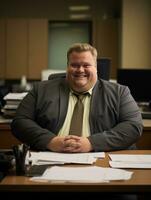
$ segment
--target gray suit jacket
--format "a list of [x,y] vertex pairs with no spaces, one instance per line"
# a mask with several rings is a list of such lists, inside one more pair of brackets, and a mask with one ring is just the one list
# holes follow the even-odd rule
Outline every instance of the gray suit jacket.
[[[90,115],[89,119],[91,135],[90,135],[89,139],[95,151],[110,151],[124,149],[132,149],[134,145],[139,138],[142,132],[142,120],[141,115],[136,103],[130,93],[129,89],[125,86],[110,82],[102,80],[98,80],[93,90],[91,102]],[[70,90],[66,81],[63,77],[62,79],[57,79],[40,82],[35,84],[33,88],[21,103],[17,111],[16,116],[13,121],[11,125],[12,131],[15,136],[21,141],[26,143],[35,149],[42,150],[46,150],[46,147],[51,138],[55,137],[59,131],[63,124],[65,119],[68,105],[69,94]]]

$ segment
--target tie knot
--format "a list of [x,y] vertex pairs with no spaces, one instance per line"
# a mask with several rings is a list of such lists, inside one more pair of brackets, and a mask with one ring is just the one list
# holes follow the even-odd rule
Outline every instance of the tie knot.
[[85,97],[90,93],[87,92],[82,94],[73,93],[77,98],[78,100],[82,101],[84,98]]

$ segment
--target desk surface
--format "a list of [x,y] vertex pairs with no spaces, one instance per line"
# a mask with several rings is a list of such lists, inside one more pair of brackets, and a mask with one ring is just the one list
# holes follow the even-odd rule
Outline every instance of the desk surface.
[[143,122],[144,130],[151,130],[151,119],[143,119]]
[[[135,192],[140,193],[147,192],[151,192],[151,169],[126,169],[134,172],[131,179],[130,180],[118,181],[112,181],[108,183],[52,183],[48,182],[46,183],[29,181],[31,180],[27,177],[21,176],[8,176],[3,179],[0,184],[0,191],[23,191],[25,192],[30,191],[34,192],[38,191],[43,192],[45,191],[50,192],[71,192],[69,191],[76,192],[88,192],[86,191],[93,192]],[[121,153],[126,154],[124,153],[133,154],[151,154],[151,150],[124,150],[126,151],[121,151],[111,152],[114,153]],[[95,165],[105,167],[109,167],[108,163],[109,159],[107,152],[104,160],[98,160]]]

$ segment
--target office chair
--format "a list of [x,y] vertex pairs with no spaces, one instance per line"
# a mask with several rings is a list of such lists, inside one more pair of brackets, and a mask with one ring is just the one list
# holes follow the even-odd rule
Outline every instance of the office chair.
[[48,76],[48,80],[58,79],[63,78],[67,77],[66,76],[66,72],[62,72],[64,73],[55,73],[51,74]]

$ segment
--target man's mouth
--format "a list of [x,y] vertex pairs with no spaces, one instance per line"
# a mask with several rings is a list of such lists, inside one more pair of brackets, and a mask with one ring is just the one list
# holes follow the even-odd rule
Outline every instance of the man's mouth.
[[74,77],[77,78],[84,78],[88,76],[84,74],[83,74],[75,74]]

